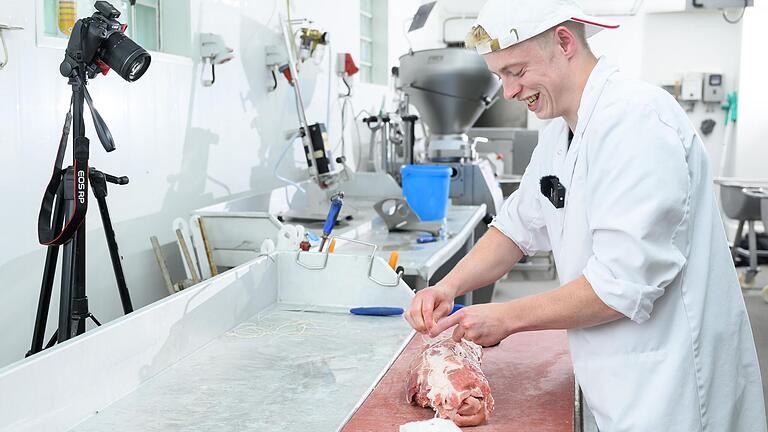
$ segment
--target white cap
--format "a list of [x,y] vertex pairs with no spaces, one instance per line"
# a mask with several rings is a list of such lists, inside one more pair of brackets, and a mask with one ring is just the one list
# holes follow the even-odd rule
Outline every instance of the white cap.
[[501,50],[531,38],[566,21],[572,21],[585,24],[586,36],[590,37],[605,28],[614,29],[620,25],[608,22],[600,17],[586,15],[579,4],[574,0],[488,0],[479,12],[475,26],[481,26],[491,38],[490,42],[478,44],[476,48],[479,54],[487,54],[491,52]]

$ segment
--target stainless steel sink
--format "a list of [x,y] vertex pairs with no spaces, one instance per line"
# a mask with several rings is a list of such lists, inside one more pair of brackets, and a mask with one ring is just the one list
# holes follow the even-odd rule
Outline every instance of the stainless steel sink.
[[[716,178],[714,182],[720,186],[720,201],[726,217],[740,221],[731,251],[734,256],[739,255],[749,259],[749,265],[746,271],[740,275],[740,281],[743,288],[751,288],[754,284],[755,276],[759,270],[758,263],[758,257],[768,256],[768,250],[757,250],[757,238],[755,228],[755,221],[763,221],[764,226],[768,228],[768,191],[768,180],[732,178]],[[739,246],[745,223],[748,228],[748,250]]]
[[733,219],[741,221],[757,220],[761,220],[761,214],[760,199],[753,196],[750,196],[744,193],[744,188],[755,187],[750,185],[731,183],[733,184],[720,184],[720,193],[723,210],[727,217]]

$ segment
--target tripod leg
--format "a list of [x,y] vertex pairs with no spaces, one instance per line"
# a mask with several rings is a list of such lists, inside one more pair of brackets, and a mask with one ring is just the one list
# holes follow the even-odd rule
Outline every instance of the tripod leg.
[[92,189],[97,200],[108,247],[122,305],[125,314],[132,312],[133,308],[126,282],[121,262],[114,231],[105,198],[107,194],[106,181],[103,173],[93,170],[90,177]]
[[[85,332],[86,319],[89,315],[85,287],[86,279],[86,223],[83,221],[70,241],[64,245],[62,260],[61,285],[59,319],[58,342],[63,342],[75,336]],[[69,193],[70,189],[74,192],[75,184],[74,168],[70,167],[65,171],[63,183],[64,190],[65,214],[68,220],[74,212],[75,205],[74,200],[74,193]]]
[[[71,314],[72,316],[72,297],[73,279],[75,271],[74,264],[74,257],[73,253],[79,240],[77,235],[63,246],[59,311],[59,323],[57,341],[62,342],[73,336]],[[71,215],[75,206],[70,199],[65,199],[65,215]],[[68,187],[67,178],[68,177],[65,173],[65,188]]]
[[58,334],[56,333],[54,333],[48,343],[45,347],[44,349],[47,349],[53,346],[57,341]]
[[86,224],[84,221],[76,233],[76,244],[74,256],[75,261],[74,266],[75,271],[73,277],[72,304],[72,320],[75,327],[75,335],[79,335],[84,333],[86,329],[86,321],[90,314],[88,307],[88,299],[86,293]]
[[[52,289],[54,281],[59,248],[56,244],[47,248],[46,258],[36,318],[31,348],[26,357],[39,352],[43,349],[43,343],[52,293]],[[53,223],[53,227],[61,227],[64,216],[64,207],[61,200],[57,200],[54,210]],[[59,190],[61,192],[61,185]]]

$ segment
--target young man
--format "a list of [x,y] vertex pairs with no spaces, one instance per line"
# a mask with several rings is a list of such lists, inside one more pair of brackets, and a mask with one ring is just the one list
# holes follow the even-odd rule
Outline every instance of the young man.
[[[692,124],[675,100],[661,89],[623,77],[604,58],[594,58],[585,38],[603,28],[615,28],[585,14],[573,0],[489,0],[483,7],[468,39],[503,83],[504,97],[524,101],[539,118],[552,120],[540,133],[539,142],[518,191],[508,199],[486,235],[441,283],[418,292],[405,316],[414,329],[434,336],[454,326],[453,336],[489,346],[516,332],[545,329],[567,329],[575,373],[602,432],[627,431],[767,431],[762,386],[753,337],[715,200],[705,149]],[[499,279],[523,256],[543,250],[553,251],[562,286],[553,291],[504,303],[469,306],[447,318],[455,297]]]

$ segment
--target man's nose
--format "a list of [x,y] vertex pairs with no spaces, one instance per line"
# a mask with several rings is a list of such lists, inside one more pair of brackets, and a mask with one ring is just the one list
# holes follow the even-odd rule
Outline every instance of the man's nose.
[[519,95],[522,90],[522,86],[515,82],[507,81],[502,83],[503,87],[503,95],[505,99],[510,100],[514,100]]

